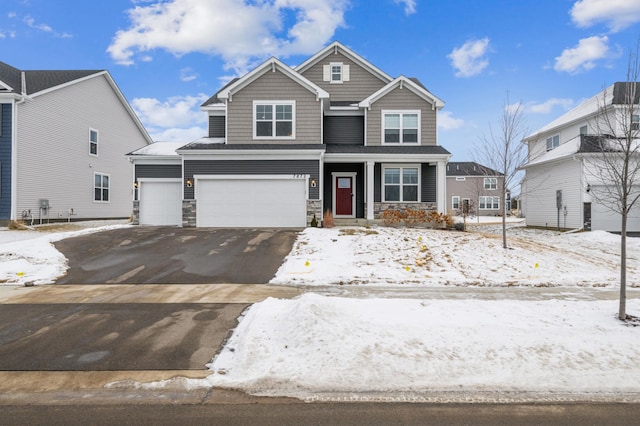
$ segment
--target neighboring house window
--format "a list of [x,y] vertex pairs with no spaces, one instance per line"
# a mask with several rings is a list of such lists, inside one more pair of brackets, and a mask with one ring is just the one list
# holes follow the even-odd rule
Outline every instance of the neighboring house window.
[[465,181],[466,179],[466,177],[456,177],[456,181]]
[[405,144],[403,143],[414,144],[419,143],[420,125],[420,111],[382,111],[383,121],[383,143],[390,144]]
[[479,198],[479,208],[482,210],[488,210],[490,209],[495,210],[500,208],[500,198],[498,197],[486,196],[482,196],[480,197]]
[[100,173],[94,173],[94,201],[103,202],[109,202],[109,194],[110,188],[109,179],[109,175]]
[[581,126],[579,132],[580,135],[587,135],[588,130],[588,126],[586,124],[585,126]]
[[294,132],[295,126],[295,102],[254,102],[254,138],[259,139],[278,138],[293,139],[295,136]]
[[93,129],[89,129],[90,149],[90,154],[94,155],[98,155],[98,131]]
[[419,168],[412,166],[394,166],[392,167],[383,167],[383,173],[384,177],[383,186],[384,202],[417,202],[419,191]]
[[546,144],[546,150],[549,151],[559,146],[559,135],[555,135],[555,136],[548,138],[547,137]]
[[497,189],[497,178],[484,178],[484,189],[493,190]]
[[639,130],[640,128],[640,115],[635,115],[635,113],[632,117],[631,130]]
[[457,210],[460,208],[460,197],[458,196],[453,196],[452,199],[452,209]]

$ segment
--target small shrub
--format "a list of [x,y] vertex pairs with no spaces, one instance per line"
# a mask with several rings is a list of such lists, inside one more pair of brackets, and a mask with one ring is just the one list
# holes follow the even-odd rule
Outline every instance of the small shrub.
[[404,211],[404,219],[407,226],[412,227],[419,224],[424,224],[427,220],[427,215],[426,211],[422,210],[416,210],[409,208]]
[[324,214],[323,219],[323,227],[327,228],[331,228],[335,226],[334,221],[333,215],[329,209],[327,209]]
[[400,211],[391,209],[387,209],[381,214],[384,224],[387,226],[391,226],[398,225],[404,218],[404,214]]
[[463,222],[453,223],[453,228],[458,231],[465,231],[465,224]]
[[316,215],[314,214],[310,224],[311,227],[318,227],[318,221]]
[[450,227],[454,224],[454,219],[450,214],[446,213],[440,213],[436,211],[431,211],[427,217],[427,221],[435,227],[445,226]]

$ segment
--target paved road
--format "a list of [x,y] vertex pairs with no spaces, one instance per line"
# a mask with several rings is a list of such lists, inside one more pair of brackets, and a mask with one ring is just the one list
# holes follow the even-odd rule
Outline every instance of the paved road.
[[70,268],[67,275],[57,280],[56,284],[91,284],[150,283],[154,284],[245,283],[259,284],[268,282],[274,276],[286,255],[290,252],[297,233],[291,230],[182,228],[170,227],[129,227],[61,240],[55,243],[56,248],[68,258]]

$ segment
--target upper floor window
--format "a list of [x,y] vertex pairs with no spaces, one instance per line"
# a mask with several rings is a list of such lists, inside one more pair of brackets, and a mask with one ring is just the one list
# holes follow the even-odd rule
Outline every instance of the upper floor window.
[[497,178],[484,178],[484,189],[494,190],[497,189]]
[[342,64],[340,63],[332,63],[331,66],[331,82],[342,82]]
[[346,82],[350,80],[350,66],[341,62],[332,62],[323,66],[323,79],[325,82],[336,83],[341,83]]
[[98,131],[90,128],[89,132],[90,148],[90,154],[94,155],[98,155]]
[[640,130],[640,115],[633,114],[632,117],[631,130]]
[[278,101],[272,102],[258,101],[254,101],[254,138],[259,139],[279,138],[280,139],[295,139],[295,102],[291,101]]
[[109,202],[109,194],[110,186],[109,182],[110,178],[108,174],[98,173],[94,173],[94,201],[103,202]]
[[383,196],[385,202],[417,202],[419,191],[419,168],[415,166],[397,166],[383,166]]
[[588,126],[586,124],[585,126],[581,126],[579,130],[579,134],[582,135],[587,135],[588,130]]
[[383,130],[382,135],[382,142],[386,144],[417,144],[420,140],[420,111],[382,111]]
[[546,150],[549,151],[559,146],[559,135],[556,135],[546,139]]

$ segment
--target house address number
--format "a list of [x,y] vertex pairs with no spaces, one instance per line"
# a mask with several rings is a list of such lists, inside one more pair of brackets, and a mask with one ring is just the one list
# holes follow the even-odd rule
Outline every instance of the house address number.
[[307,175],[301,174],[293,174],[293,178],[296,179],[303,179],[307,177]]

